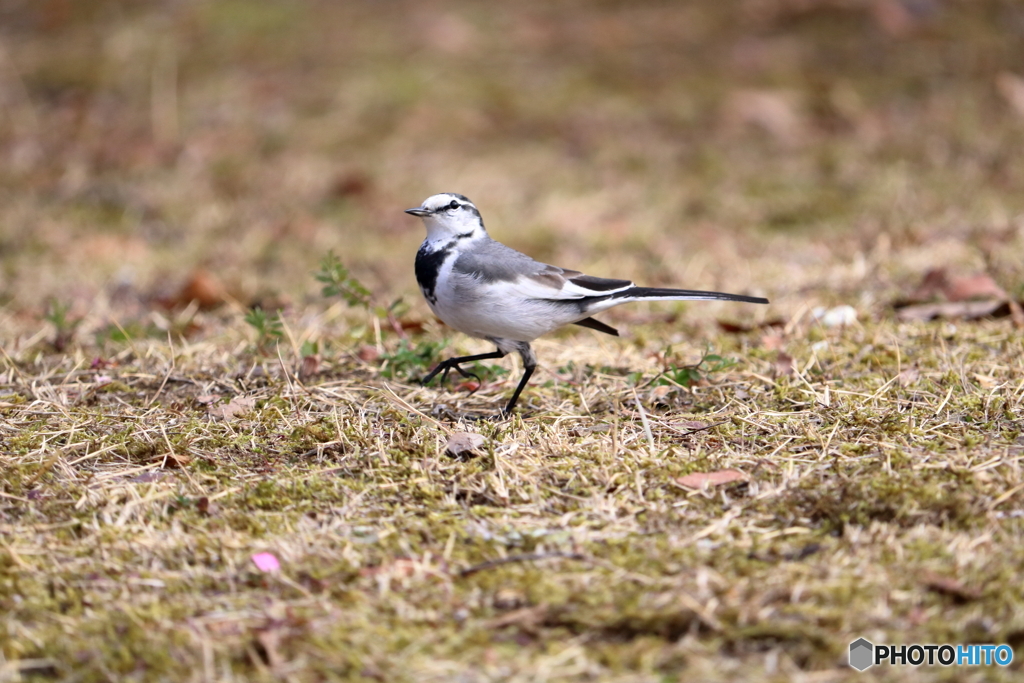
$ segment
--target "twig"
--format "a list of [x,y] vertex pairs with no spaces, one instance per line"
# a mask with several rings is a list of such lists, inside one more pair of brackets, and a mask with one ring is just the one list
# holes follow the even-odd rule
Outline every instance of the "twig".
[[396,318],[391,310],[387,310],[386,314],[386,318],[393,331],[398,335],[400,339],[408,341],[409,337],[402,326],[400,321]]
[[728,420],[718,422],[709,424],[702,427],[692,429],[685,431],[674,428],[671,424],[663,424],[661,425],[683,436],[688,436],[698,432],[706,430],[731,422]]
[[172,373],[176,367],[176,361],[170,332],[168,331],[167,337],[170,350],[171,365],[164,377],[157,391],[147,403],[146,408],[151,407],[163,391]]
[[15,500],[26,503],[31,503],[32,501],[27,498],[7,493],[0,491],[0,497]]
[[634,400],[638,409],[643,429],[650,448],[650,454],[653,456],[656,451],[655,443],[649,420],[635,389],[634,387],[633,392]]

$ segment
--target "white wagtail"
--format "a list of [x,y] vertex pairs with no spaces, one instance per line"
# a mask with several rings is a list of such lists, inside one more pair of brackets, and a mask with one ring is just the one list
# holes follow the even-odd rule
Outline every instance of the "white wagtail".
[[537,364],[529,342],[564,325],[574,324],[617,336],[619,331],[590,316],[618,305],[640,300],[721,300],[765,304],[770,303],[765,298],[706,291],[640,287],[627,280],[601,278],[541,263],[490,238],[476,206],[462,194],[440,193],[427,198],[420,207],[405,212],[422,218],[428,233],[415,259],[415,272],[420,289],[434,313],[449,326],[468,335],[488,340],[497,346],[496,352],[446,359],[422,380],[425,384],[442,371],[445,379],[452,368],[465,377],[476,377],[459,367],[466,362],[501,358],[516,350],[522,357],[525,372],[501,415],[510,414]]

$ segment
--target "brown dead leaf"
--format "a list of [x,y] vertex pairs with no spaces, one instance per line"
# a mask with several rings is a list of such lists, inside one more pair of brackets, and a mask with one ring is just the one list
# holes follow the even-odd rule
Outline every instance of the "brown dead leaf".
[[475,455],[474,451],[484,444],[486,439],[483,435],[465,432],[459,432],[451,435],[446,446],[446,453],[452,457],[461,458],[467,458]]
[[937,298],[942,292],[945,286],[948,276],[947,271],[943,268],[927,270],[919,286],[909,295],[906,303],[916,303],[928,301]]
[[776,327],[785,327],[786,321],[780,318],[773,318],[762,322],[747,324],[734,322],[720,319],[716,321],[720,329],[726,332],[733,333],[744,333]]
[[237,396],[232,398],[229,402],[221,404],[210,404],[207,408],[208,414],[212,417],[220,419],[230,419],[250,411],[255,408],[257,400],[255,396]]
[[762,336],[760,342],[763,347],[768,350],[772,350],[781,351],[785,346],[785,340],[783,336],[779,334],[767,334]]
[[424,328],[424,322],[419,320],[415,320],[403,318],[396,321],[398,325],[403,331],[417,333],[422,332]]
[[675,390],[675,386],[665,385],[659,385],[651,389],[648,394],[650,402],[656,405],[659,405],[663,403],[669,394]]
[[1009,297],[1005,290],[1001,287],[987,274],[978,274],[971,276],[949,278],[944,291],[947,299],[951,301],[962,301],[985,298],[1008,299]]
[[730,333],[743,333],[751,331],[752,327],[741,324],[719,319],[717,323],[721,330]]
[[356,354],[359,359],[365,362],[372,362],[378,359],[380,354],[376,347],[368,345],[361,345]]
[[351,171],[335,178],[330,189],[330,194],[336,198],[347,198],[362,197],[368,194],[372,188],[372,181],[366,174],[360,171]]
[[321,358],[320,353],[304,356],[297,375],[302,382],[316,375],[319,371],[321,362]]
[[[1024,327],[1024,310],[1019,303],[1011,299],[1005,290],[988,275],[983,273],[969,276],[952,276],[943,267],[927,271],[921,283],[906,300],[898,301],[893,304],[897,311],[897,318],[902,321],[924,321],[939,318],[972,320],[984,317],[1011,317],[1017,327]],[[939,297],[946,301],[933,301]]]
[[911,304],[931,301],[937,298],[944,298],[949,301],[956,302],[978,299],[994,299],[1005,300],[1009,298],[1005,290],[986,274],[982,273],[966,276],[951,275],[945,268],[937,268],[927,271],[920,285],[909,295],[906,303]]
[[184,453],[177,453],[170,452],[153,457],[150,461],[156,463],[160,463],[163,468],[183,468],[190,464],[192,460],[191,456]]
[[952,319],[973,320],[989,316],[994,317],[1003,317],[1011,314],[1012,308],[1007,301],[990,300],[988,301],[969,301],[928,303],[907,305],[899,308],[896,313],[898,319],[905,322],[920,321],[929,321],[937,318]]
[[773,369],[776,376],[785,376],[793,374],[794,370],[794,359],[788,354],[780,350],[773,364]]
[[219,506],[215,503],[210,501],[209,496],[202,496],[196,500],[196,509],[202,516],[215,516],[219,511]]
[[183,308],[195,301],[201,310],[206,310],[216,308],[225,302],[225,290],[218,278],[211,273],[203,269],[194,270],[188,280],[176,294],[163,302],[168,308]]
[[980,599],[983,595],[979,589],[968,587],[956,579],[941,576],[929,571],[924,571],[921,576],[922,583],[929,590],[952,598],[959,603],[964,603]]
[[734,469],[728,469],[711,472],[703,473],[694,473],[676,478],[677,483],[688,488],[699,489],[706,487],[712,487],[740,481],[746,481],[750,478],[744,473]]

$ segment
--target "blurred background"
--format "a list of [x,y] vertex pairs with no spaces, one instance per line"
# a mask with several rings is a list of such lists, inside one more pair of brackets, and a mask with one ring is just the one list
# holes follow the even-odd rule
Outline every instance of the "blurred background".
[[413,0],[151,0],[0,0],[0,342],[33,332],[55,300],[94,326],[136,320],[198,300],[209,309],[224,299],[242,306],[326,307],[312,274],[329,249],[383,302],[405,296],[415,317],[430,317],[412,278],[412,260],[424,233],[420,222],[402,213],[437,191],[461,192],[477,203],[493,236],[544,261],[655,284],[766,294],[783,316],[802,305],[847,303],[877,316],[933,267],[988,274],[1013,294],[1024,282],[1024,4],[1010,0],[724,0],[717,2],[530,0],[513,3]]

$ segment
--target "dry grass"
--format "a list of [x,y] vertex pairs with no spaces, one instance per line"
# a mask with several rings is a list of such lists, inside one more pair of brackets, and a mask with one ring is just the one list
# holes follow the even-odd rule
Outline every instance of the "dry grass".
[[[211,1],[206,3],[13,3],[0,12],[0,680],[616,680],[858,680],[844,662],[849,641],[1023,644],[1024,338],[1009,320],[898,323],[890,307],[932,267],[986,272],[1015,296],[1024,292],[1023,119],[1012,103],[1023,16],[1013,3],[942,1],[902,16],[900,3],[740,2],[723,5],[528,3],[502,10],[464,4]],[[400,210],[441,189],[472,196],[496,237],[552,262],[646,282],[766,294],[773,306],[636,306],[603,316],[626,333],[622,339],[571,331],[537,343],[541,367],[509,422],[464,421],[502,406],[519,374],[513,360],[482,369],[483,387],[415,383],[442,356],[489,350],[434,323],[416,294],[410,265],[422,228]],[[381,315],[321,298],[313,273],[330,248],[375,295],[411,327],[405,343]],[[876,670],[879,680],[1013,680],[1022,657],[1009,670],[912,667]],[[745,480],[694,491],[680,477],[732,468]],[[280,337],[245,322],[251,304],[282,309]],[[450,458],[444,446],[457,430],[485,436],[474,457]],[[180,289],[198,271],[217,307],[187,306]],[[812,309],[852,304],[859,320],[827,328]],[[709,351],[736,364],[686,371]],[[282,568],[262,572],[251,557],[268,551]],[[752,331],[728,334],[715,319],[743,322]]]

